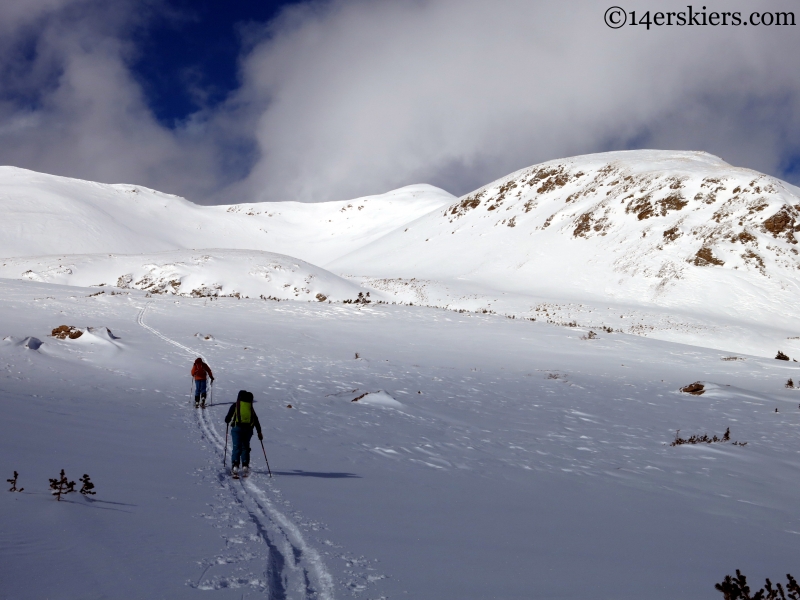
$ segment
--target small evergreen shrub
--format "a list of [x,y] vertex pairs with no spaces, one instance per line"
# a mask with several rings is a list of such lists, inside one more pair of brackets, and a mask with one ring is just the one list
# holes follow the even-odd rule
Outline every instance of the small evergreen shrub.
[[24,488],[19,488],[19,490],[16,486],[18,477],[18,472],[14,471],[12,479],[7,479],[7,482],[11,484],[11,488],[8,490],[11,492],[20,492],[24,491]]
[[785,589],[779,581],[774,589],[771,582],[767,577],[765,587],[760,589],[751,596],[751,591],[747,583],[746,577],[737,568],[736,573],[736,577],[726,576],[722,582],[715,584],[715,589],[722,593],[725,600],[800,600],[800,587],[790,573],[786,574],[787,582]]
[[76,491],[74,488],[76,484],[74,481],[69,481],[65,474],[64,468],[62,469],[59,478],[53,478],[49,479],[50,483],[50,489],[55,490],[51,493],[58,498],[56,499],[60,501],[62,496]]
[[94,495],[97,493],[92,491],[95,486],[90,480],[89,474],[84,474],[80,480],[82,484],[82,488],[78,491],[84,496],[89,495]]
[[[730,441],[730,428],[728,427],[721,438],[716,435],[710,438],[707,434],[699,435],[693,435],[688,438],[682,438],[679,436],[680,430],[677,431],[674,441],[669,446],[676,446],[686,444],[697,444],[704,443],[708,444],[715,443],[724,443]],[[732,445],[743,446],[748,443],[746,442],[742,443],[735,441]]]
[[343,301],[343,304],[368,304],[372,302],[370,298],[370,294],[368,291],[365,296],[363,292],[359,292],[356,299],[348,299]]
[[777,355],[776,355],[775,359],[779,360],[788,361],[791,359],[785,354],[781,351],[778,351]]

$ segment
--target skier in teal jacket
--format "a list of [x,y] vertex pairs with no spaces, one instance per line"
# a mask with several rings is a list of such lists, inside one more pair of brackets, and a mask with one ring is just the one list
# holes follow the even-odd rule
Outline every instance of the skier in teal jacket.
[[259,440],[264,440],[259,420],[253,407],[254,398],[252,393],[244,390],[240,390],[236,401],[230,408],[225,418],[226,424],[231,424],[232,452],[231,458],[232,464],[231,471],[234,477],[238,477],[239,473],[240,459],[242,468],[242,474],[245,478],[249,475],[250,441],[255,427]]

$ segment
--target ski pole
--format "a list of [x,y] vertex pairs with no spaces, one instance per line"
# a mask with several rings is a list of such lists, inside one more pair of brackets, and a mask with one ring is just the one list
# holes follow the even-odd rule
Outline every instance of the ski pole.
[[192,396],[194,395],[195,387],[194,379],[195,378],[191,377],[190,390],[190,405],[192,401]]
[[262,451],[264,452],[265,460],[267,465],[270,478],[272,478],[272,474],[271,471],[264,447],[263,440],[260,440],[262,447]]
[[210,406],[213,406],[213,380],[212,378],[210,389]]
[[225,446],[223,458],[223,467],[225,466],[227,447],[228,428],[229,424],[227,422],[226,424],[226,431]]

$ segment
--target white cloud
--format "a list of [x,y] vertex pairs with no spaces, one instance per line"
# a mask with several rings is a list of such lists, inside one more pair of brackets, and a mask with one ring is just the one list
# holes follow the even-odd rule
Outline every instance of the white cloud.
[[[613,32],[602,23],[605,6],[592,1],[478,0],[351,0],[295,5],[252,40],[241,61],[242,86],[222,106],[196,114],[176,130],[166,129],[153,118],[129,70],[130,32],[137,22],[136,4],[115,4],[114,19],[85,16],[74,8],[96,4],[77,1],[66,8],[54,0],[40,4],[37,56],[23,76],[0,57],[0,87],[16,91],[34,89],[36,101],[0,100],[0,162],[96,180],[136,182],[204,201],[265,200],[317,201],[380,192],[405,184],[427,181],[459,194],[528,164],[569,155],[629,147],[704,149],[735,163],[777,174],[797,149],[800,76],[793,64],[799,46],[797,28],[627,27]],[[626,3],[628,10],[685,10],[685,3],[638,1]],[[726,2],[723,10],[780,10],[777,2]]]
[[[657,28],[628,27],[613,32],[602,23],[604,7],[595,1],[565,2],[436,0],[427,2],[337,2],[322,10],[296,10],[291,24],[255,49],[245,62],[246,85],[241,94],[246,98],[269,98],[271,102],[259,119],[256,135],[263,156],[248,179],[249,193],[265,199],[295,198],[305,200],[354,196],[417,181],[429,181],[459,193],[536,161],[642,143],[651,146],[709,150],[744,165],[775,172],[787,149],[786,126],[797,132],[798,72],[791,66],[799,46],[795,31],[736,28]],[[653,8],[653,2],[629,3],[635,9]],[[767,7],[767,3],[747,2],[748,11]]]

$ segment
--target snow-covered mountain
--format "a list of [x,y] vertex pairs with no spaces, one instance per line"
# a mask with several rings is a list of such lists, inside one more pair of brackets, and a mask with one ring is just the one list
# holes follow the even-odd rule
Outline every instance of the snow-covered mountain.
[[[800,190],[775,178],[732,166],[704,152],[632,151],[590,155],[548,162],[512,173],[459,199],[428,185],[409,186],[380,196],[316,204],[289,202],[202,207],[177,197],[131,185],[107,185],[56,177],[8,167],[0,168],[0,257],[0,276],[74,285],[124,285],[159,293],[237,295],[296,299],[344,301],[370,289],[371,298],[615,330],[735,351],[772,356],[780,346],[800,355],[800,310],[796,306],[799,265],[796,234],[800,227]],[[263,277],[275,260],[293,264],[289,279]],[[305,280],[326,283],[318,289]]]
[[709,154],[696,152],[632,151],[591,155],[554,161],[523,169],[487,185],[325,266],[336,272],[382,278],[384,287],[391,278],[437,281],[467,281],[491,289],[568,301],[620,302],[745,319],[775,314],[797,318],[800,312],[796,307],[800,264],[795,233],[800,231],[800,189],[749,169],[736,168]]
[[133,185],[109,185],[43,174],[13,167],[0,167],[0,257],[106,253],[135,254],[181,249],[214,248],[263,250],[293,256],[318,264],[323,264],[378,238],[404,223],[451,202],[455,197],[440,189],[426,185],[413,185],[380,195],[351,200],[311,204],[291,202],[202,207],[176,196]]

